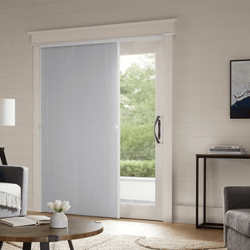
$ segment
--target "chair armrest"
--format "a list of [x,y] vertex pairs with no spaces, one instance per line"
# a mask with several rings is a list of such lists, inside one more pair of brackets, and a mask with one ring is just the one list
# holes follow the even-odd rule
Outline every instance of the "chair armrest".
[[250,187],[248,186],[226,186],[228,187],[224,187],[224,214],[229,210],[233,209],[237,209],[250,208],[250,198],[249,200],[250,194]]
[[21,215],[26,215],[27,213],[28,190],[28,169],[27,167],[4,165],[0,165],[0,167],[1,181],[4,182],[18,184],[21,188]]

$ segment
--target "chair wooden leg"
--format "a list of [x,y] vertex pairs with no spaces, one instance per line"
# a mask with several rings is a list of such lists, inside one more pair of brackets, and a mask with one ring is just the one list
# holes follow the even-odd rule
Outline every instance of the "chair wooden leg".
[[3,245],[3,241],[0,241],[0,250],[2,249]]
[[74,248],[71,240],[68,240],[68,245],[69,243],[70,250],[74,250]]
[[50,249],[49,242],[40,242],[40,250],[49,250]]
[[24,242],[23,245],[23,250],[31,250],[31,244],[33,243],[29,242]]

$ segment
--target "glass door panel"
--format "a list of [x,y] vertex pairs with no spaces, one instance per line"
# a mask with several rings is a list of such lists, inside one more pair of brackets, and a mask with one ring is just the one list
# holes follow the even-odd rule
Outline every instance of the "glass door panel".
[[155,140],[153,132],[155,116],[155,78],[156,74],[155,59],[156,55],[154,53],[150,54],[126,55],[120,56],[120,69],[121,73],[120,80],[120,124],[121,128],[120,135],[120,154],[121,180],[120,184],[121,192],[121,203],[126,204],[134,204],[155,205]]
[[162,145],[155,143],[154,129],[156,116],[161,116],[162,108],[161,72],[162,60],[162,56],[161,52],[162,44],[161,40],[149,40],[147,41],[140,41],[120,43],[121,52],[120,61],[120,170],[121,174],[120,181],[120,189],[121,217],[144,219],[153,219],[162,220],[162,202],[161,163]]

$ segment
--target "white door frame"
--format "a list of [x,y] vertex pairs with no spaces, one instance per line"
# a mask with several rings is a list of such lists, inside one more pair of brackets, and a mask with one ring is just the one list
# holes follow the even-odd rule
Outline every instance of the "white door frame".
[[175,32],[175,25],[176,19],[166,19],[160,20],[118,24],[94,26],[78,28],[73,28],[50,30],[27,32],[31,37],[31,42],[34,52],[34,71],[33,75],[34,79],[34,99],[33,103],[34,109],[34,121],[33,172],[33,182],[37,184],[32,186],[34,186],[33,206],[35,211],[41,211],[41,155],[40,151],[41,139],[40,131],[41,123],[41,102],[40,98],[41,94],[40,71],[40,45],[71,43],[86,43],[107,42],[107,40],[124,41],[124,39],[130,39],[139,38],[163,35],[163,41],[164,45],[163,52],[163,80],[164,98],[162,126],[163,140],[163,221],[168,222],[172,222],[172,119],[172,96],[173,82],[172,78],[173,48],[173,36]]
[[[163,173],[162,168],[163,150],[163,146],[162,139],[160,144],[156,143],[154,139],[155,147],[155,188],[155,200],[154,205],[150,204],[137,204],[132,202],[130,203],[124,203],[123,204],[121,200],[120,209],[120,214],[121,218],[142,219],[152,220],[156,220],[163,221]],[[163,93],[162,74],[163,62],[162,64],[163,50],[163,42],[164,36],[159,36],[158,39],[155,39],[139,41],[138,40],[130,42],[120,42],[120,56],[126,55],[147,54],[155,54],[155,92],[155,116],[153,119],[152,124],[153,126],[156,116],[163,117]],[[133,181],[135,177],[126,177]],[[121,194],[123,192],[120,190]]]

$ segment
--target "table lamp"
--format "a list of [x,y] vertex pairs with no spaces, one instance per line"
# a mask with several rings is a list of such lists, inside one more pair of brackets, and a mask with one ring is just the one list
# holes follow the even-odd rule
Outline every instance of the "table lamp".
[[[0,99],[0,126],[15,126],[15,99]],[[7,162],[5,154],[4,149],[2,146],[0,149],[0,156],[2,163],[2,165],[7,165]]]

